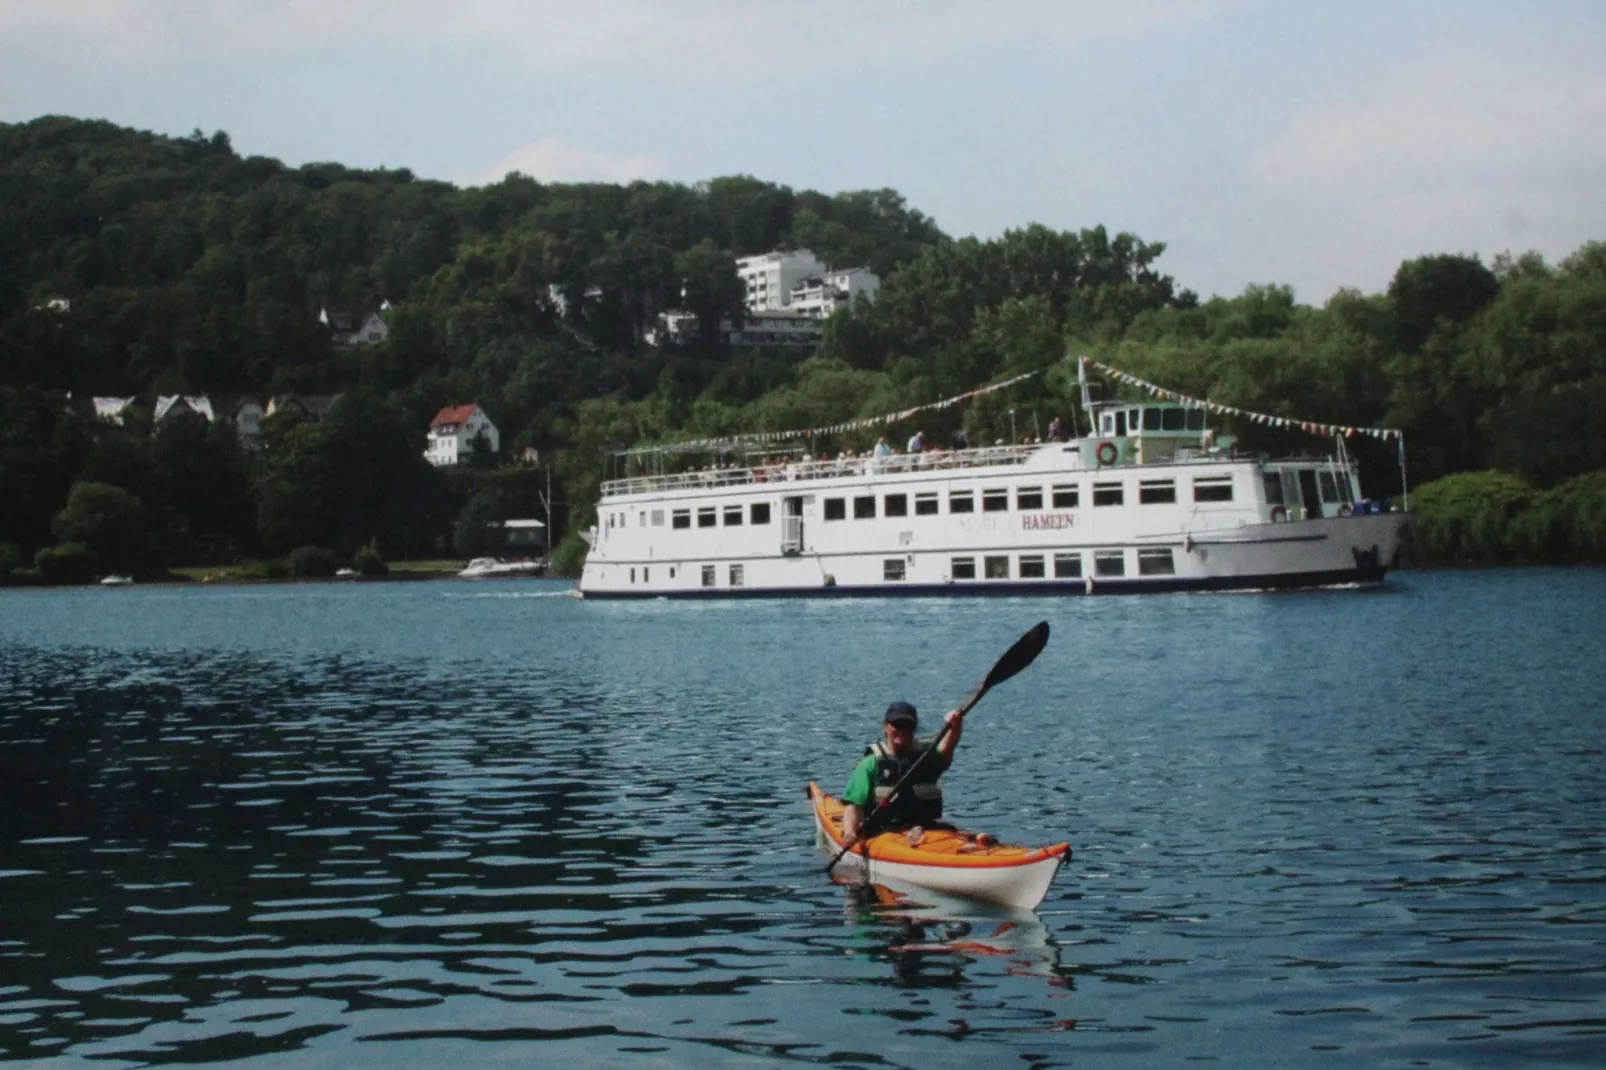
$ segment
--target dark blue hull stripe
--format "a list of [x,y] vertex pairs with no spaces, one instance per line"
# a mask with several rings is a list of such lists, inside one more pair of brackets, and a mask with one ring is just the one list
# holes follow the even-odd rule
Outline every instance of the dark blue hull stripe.
[[[746,588],[718,587],[663,591],[629,591],[583,592],[587,600],[674,598],[800,598],[979,596],[1083,595],[1088,593],[1085,579],[1032,581],[968,581],[940,584],[911,585],[891,583],[875,586],[819,586],[804,588]],[[1092,593],[1098,595],[1250,590],[1294,590],[1354,584],[1373,585],[1382,582],[1386,569],[1375,567],[1292,574],[1221,577],[1181,578],[1177,577],[1095,578]]]

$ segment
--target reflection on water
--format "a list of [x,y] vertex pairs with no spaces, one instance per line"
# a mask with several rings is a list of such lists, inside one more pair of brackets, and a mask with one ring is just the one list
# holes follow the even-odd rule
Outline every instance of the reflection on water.
[[[584,604],[520,582],[0,594],[0,1058],[89,1058],[109,1065],[232,1060],[391,1066],[496,1059],[659,1065],[949,1065],[978,1059],[1038,1066],[1209,1058],[1232,1065],[1595,1062],[1606,1021],[1606,799],[1601,572],[1410,576],[1381,595],[803,604]],[[801,790],[811,776],[837,788],[891,696],[934,710],[958,699],[1025,626],[1048,615],[1056,635],[1039,662],[972,713],[947,794],[966,824],[1019,840],[1071,839],[1075,854],[1038,913],[1021,915],[827,881]]]

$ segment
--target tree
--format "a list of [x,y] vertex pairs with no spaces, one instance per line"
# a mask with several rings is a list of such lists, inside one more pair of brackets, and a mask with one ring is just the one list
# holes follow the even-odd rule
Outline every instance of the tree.
[[61,544],[81,544],[87,547],[102,570],[112,572],[135,572],[143,569],[149,562],[150,541],[146,529],[145,509],[139,499],[122,488],[103,483],[81,482],[73,485],[65,508],[56,516],[53,528]]

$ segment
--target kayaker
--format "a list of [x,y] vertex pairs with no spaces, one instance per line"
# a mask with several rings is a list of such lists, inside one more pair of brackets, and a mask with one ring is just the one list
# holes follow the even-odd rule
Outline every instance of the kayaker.
[[961,734],[963,716],[958,709],[948,711],[943,722],[949,727],[934,752],[915,765],[930,743],[916,740],[918,714],[914,705],[900,701],[890,704],[883,719],[883,739],[870,746],[854,770],[844,793],[843,834],[850,842],[857,833],[861,822],[871,814],[911,768],[915,771],[887,808],[878,813],[877,828],[881,830],[934,825],[942,818],[941,774],[947,770]]

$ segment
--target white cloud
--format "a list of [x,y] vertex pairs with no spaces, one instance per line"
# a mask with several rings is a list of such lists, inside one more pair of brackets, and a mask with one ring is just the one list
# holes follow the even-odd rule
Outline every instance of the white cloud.
[[1410,58],[1411,70],[1368,87],[1351,87],[1351,98],[1300,114],[1248,160],[1244,174],[1264,216],[1282,222],[1284,241],[1300,248],[1328,251],[1306,271],[1322,276],[1318,290],[1355,282],[1374,289],[1404,259],[1432,253],[1494,253],[1535,249],[1554,260],[1601,234],[1600,190],[1606,179],[1606,69],[1584,48],[1561,46],[1539,50],[1464,50]]
[[930,0],[926,4],[886,3],[857,7],[850,16],[832,17],[813,8],[753,3],[749,0],[595,0],[585,5],[545,0],[176,0],[0,0],[0,39],[42,32],[69,35],[76,49],[133,61],[206,53],[234,57],[296,52],[309,46],[388,41],[435,46],[470,45],[506,49],[538,70],[582,66],[628,66],[693,81],[714,82],[773,76],[779,71],[827,74],[834,68],[889,56],[927,61],[1027,43],[1073,51],[1100,42],[1187,27],[1211,17],[1241,0],[1149,0],[1069,4],[1056,0],[1023,0],[1003,10],[971,0]]
[[475,185],[499,181],[509,172],[516,171],[545,182],[628,182],[632,180],[662,178],[666,172],[665,164],[654,155],[616,156],[569,144],[555,137],[546,137],[508,155],[482,174],[460,176],[456,181],[463,185]]
[[1413,71],[1348,102],[1311,111],[1296,118],[1274,141],[1258,150],[1248,162],[1248,178],[1267,193],[1387,188],[1408,194],[1455,188],[1481,197],[1498,189],[1512,176],[1543,171],[1599,170],[1606,165],[1606,143],[1599,135],[1606,126],[1606,69],[1595,62],[1570,62],[1567,56],[1551,56],[1547,62],[1501,56],[1460,53],[1413,61]]

